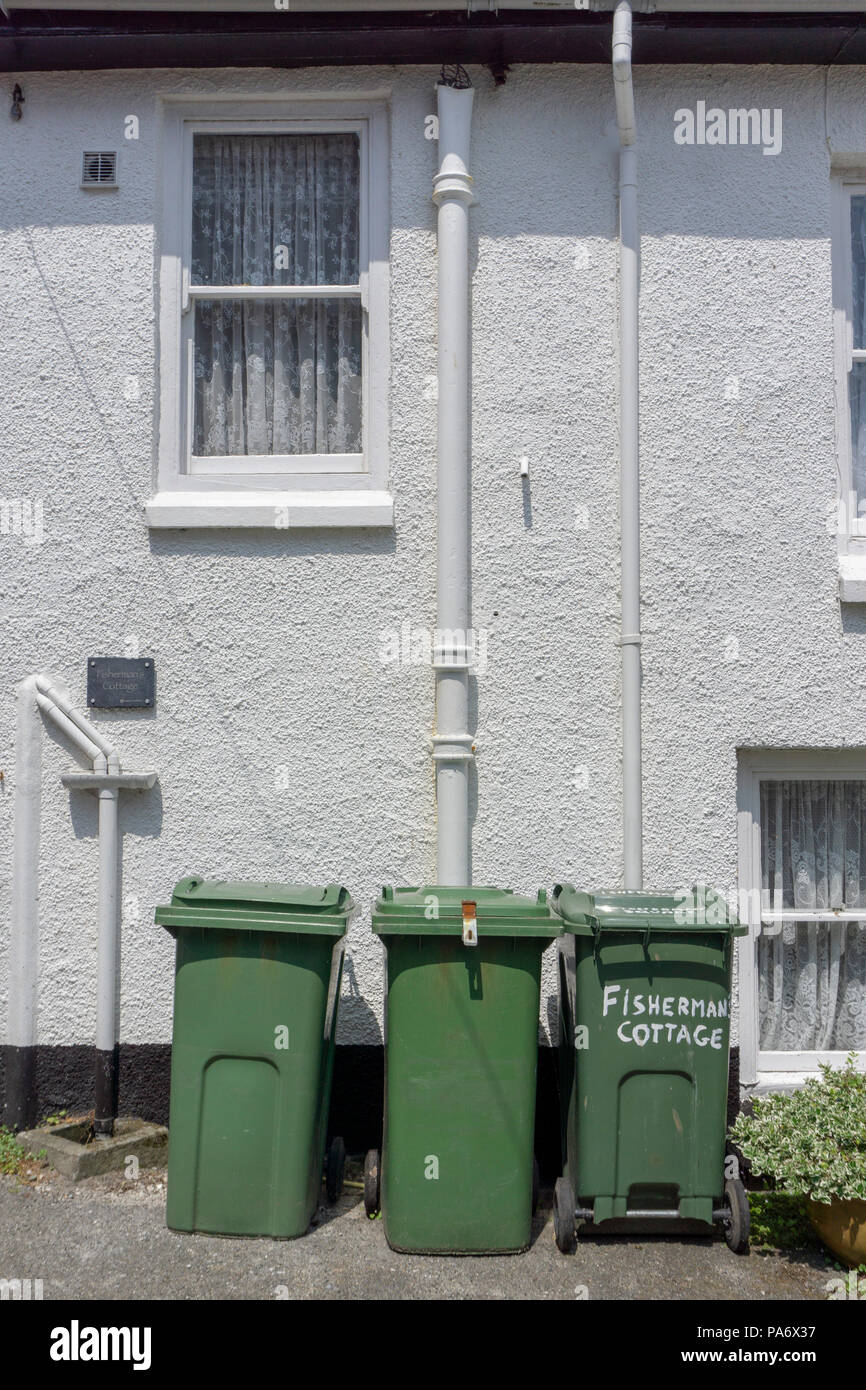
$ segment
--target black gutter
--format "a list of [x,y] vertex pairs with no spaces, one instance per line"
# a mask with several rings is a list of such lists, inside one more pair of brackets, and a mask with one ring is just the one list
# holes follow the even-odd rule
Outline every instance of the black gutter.
[[[296,67],[383,64],[438,64],[444,61],[492,65],[496,70],[517,63],[610,63],[610,13],[517,11],[466,14],[461,12],[324,14],[281,13],[254,15],[78,12],[45,10],[17,12],[0,24],[0,70],[7,72],[189,67]],[[866,64],[866,10],[854,15],[740,14],[638,14],[634,22],[634,57],[639,64],[697,63]]]

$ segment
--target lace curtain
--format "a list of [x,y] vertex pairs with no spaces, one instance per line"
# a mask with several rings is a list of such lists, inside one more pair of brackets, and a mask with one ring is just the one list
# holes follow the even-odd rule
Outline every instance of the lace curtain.
[[[195,301],[193,454],[205,456],[355,453],[361,452],[361,309],[356,298],[239,299]],[[196,135],[193,162],[192,284],[241,286],[358,284],[359,274],[359,148],[356,134]]]
[[775,936],[763,929],[758,942],[760,1047],[770,1051],[866,1050],[866,783],[857,781],[790,780],[761,783],[762,888],[768,908],[827,910],[840,907],[864,909],[864,922],[785,922]]
[[[866,515],[866,362],[854,362],[849,376],[849,393],[852,455],[852,485],[856,495],[858,514]],[[852,290],[853,347],[859,349],[866,347],[866,195],[851,195]]]

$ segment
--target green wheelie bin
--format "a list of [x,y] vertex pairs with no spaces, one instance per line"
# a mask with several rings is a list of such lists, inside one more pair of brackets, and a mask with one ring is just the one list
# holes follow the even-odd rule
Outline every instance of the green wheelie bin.
[[561,931],[542,890],[534,899],[491,887],[433,887],[385,888],[374,907],[372,926],[385,945],[387,960],[385,1109],[382,1153],[370,1151],[365,1165],[365,1206],[369,1216],[382,1210],[386,1237],[392,1249],[403,1252],[469,1254],[519,1252],[529,1247],[537,1178],[533,1158],[541,956]]
[[555,888],[551,899],[564,931],[559,940],[560,1089],[564,1171],[555,1188],[554,1223],[556,1243],[565,1253],[573,1247],[578,1222],[585,1231],[612,1219],[650,1221],[674,1218],[706,1223],[723,1222],[728,1245],[738,1253],[748,1249],[749,1207],[734,1161],[726,1165],[726,1125],[733,938],[746,932],[720,895],[702,885],[674,896],[622,891],[590,894],[564,884]]
[[[192,876],[177,883],[170,905],[156,907],[155,919],[177,939],[170,1104],[167,1223],[171,1229],[226,1235],[296,1237],[306,1232],[319,1200],[327,1127],[338,1001],[347,926],[354,904],[343,886],[211,881]],[[327,1152],[326,1179],[329,1199],[336,1200],[342,1185],[345,1150],[341,1139],[335,1139]]]

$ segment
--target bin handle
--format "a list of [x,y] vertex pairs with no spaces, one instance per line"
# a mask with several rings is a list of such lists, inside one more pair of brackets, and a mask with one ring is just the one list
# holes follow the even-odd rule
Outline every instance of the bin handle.
[[336,942],[332,950],[330,974],[324,1028],[324,1041],[329,1041],[333,1027],[339,984],[341,979],[343,958],[346,947],[346,936],[341,936]]
[[[598,918],[593,918],[591,922],[591,928],[593,936],[593,957],[597,960],[600,949],[603,932],[602,925]],[[645,951],[649,952],[653,924],[648,922],[643,931],[643,947]],[[620,931],[631,932],[636,928],[619,928]],[[613,930],[607,926],[604,930],[610,935]]]

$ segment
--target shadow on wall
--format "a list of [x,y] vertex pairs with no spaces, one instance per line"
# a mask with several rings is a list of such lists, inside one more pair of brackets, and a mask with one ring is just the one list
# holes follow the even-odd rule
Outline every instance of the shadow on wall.
[[[163,801],[159,778],[153,787],[143,791],[127,790],[121,792],[119,800],[118,877],[121,905],[126,901],[124,878],[124,849],[127,836],[158,839],[163,829]],[[68,793],[70,819],[75,837],[79,840],[90,839],[99,844],[99,800],[93,791],[70,789]],[[82,762],[72,744],[58,731],[44,721],[43,727],[51,741],[76,764]],[[107,727],[118,732],[118,743],[123,754],[123,720],[92,720],[105,731]],[[95,847],[92,869],[93,889],[95,893],[99,875],[98,856]],[[121,1009],[121,973],[119,969],[115,984],[116,1008]],[[61,763],[57,773],[58,785],[65,766]],[[140,711],[148,720],[153,718],[153,711]]]
[[547,996],[546,1006],[548,1033],[552,1049],[557,1049],[559,1037],[559,1019],[560,1021],[558,998],[555,991]]
[[866,604],[859,604],[841,603],[841,611],[842,631],[844,636],[856,636],[861,637],[866,636]]
[[383,1040],[382,1030],[376,1015],[364,998],[357,980],[353,960],[348,949],[345,956],[337,1026],[338,1048],[342,1037],[361,1039],[373,1046],[381,1047]]
[[[159,781],[153,787],[144,791],[125,791],[121,793],[119,815],[119,865],[122,883],[123,859],[123,840],[128,835],[144,838],[159,838],[163,824],[163,804]],[[70,817],[75,835],[77,839],[98,838],[98,798],[92,791],[69,790]]]

